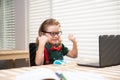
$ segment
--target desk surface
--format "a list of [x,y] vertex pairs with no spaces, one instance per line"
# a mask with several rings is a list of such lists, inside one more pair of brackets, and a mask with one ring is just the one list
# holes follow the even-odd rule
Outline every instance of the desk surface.
[[65,71],[63,70],[70,71],[82,71],[86,72],[91,71],[97,73],[101,75],[106,79],[104,80],[120,80],[120,65],[108,67],[102,68],[97,68],[87,67],[79,66],[75,63],[68,63],[64,65],[45,65],[41,66],[27,67],[17,68],[4,70],[0,70],[0,79],[5,80],[15,80],[16,75],[25,73],[26,72],[36,69],[42,68],[46,68],[50,69],[54,71],[58,70],[62,70]]

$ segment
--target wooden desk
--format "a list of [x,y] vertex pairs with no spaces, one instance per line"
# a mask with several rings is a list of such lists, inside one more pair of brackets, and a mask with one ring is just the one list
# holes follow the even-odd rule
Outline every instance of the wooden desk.
[[28,51],[20,50],[0,50],[0,60],[8,60],[13,59],[11,60],[20,59],[29,58],[29,52]]
[[[13,61],[8,63],[11,63],[6,65],[5,63],[6,66],[4,67],[0,67],[0,69],[5,69],[17,67],[28,66],[29,66],[30,63],[29,58],[29,52],[28,51],[20,50],[0,50],[0,60],[11,60]],[[18,62],[19,62],[19,63],[18,64]]]
[[[35,69],[44,68],[50,69],[54,71],[60,70],[73,71],[80,71],[87,72],[91,71],[96,73],[100,75],[106,79],[104,80],[120,80],[120,65],[108,67],[103,68],[99,68],[85,67],[76,65],[76,63],[68,63],[64,65],[45,65],[41,66],[27,67],[17,68],[4,70],[0,70],[0,79],[5,80],[15,80],[16,75],[26,73],[24,72],[28,72]],[[88,77],[87,75],[86,77]]]

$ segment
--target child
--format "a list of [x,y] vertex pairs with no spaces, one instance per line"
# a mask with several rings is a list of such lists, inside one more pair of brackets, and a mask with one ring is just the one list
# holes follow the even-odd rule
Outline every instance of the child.
[[63,60],[63,56],[67,55],[68,56],[72,58],[76,58],[78,54],[77,43],[75,37],[73,35],[69,35],[68,37],[70,41],[71,40],[73,44],[73,46],[72,50],[68,50],[68,48],[64,46],[64,45],[61,40],[61,38],[60,38],[62,33],[60,23],[55,19],[48,19],[44,21],[41,25],[38,32],[39,36],[37,39],[38,48],[36,52],[36,54],[35,61],[36,65],[49,64],[54,64],[52,63],[56,60]]

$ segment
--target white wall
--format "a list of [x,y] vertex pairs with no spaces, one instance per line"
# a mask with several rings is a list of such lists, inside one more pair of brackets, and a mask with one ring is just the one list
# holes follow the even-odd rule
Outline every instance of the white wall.
[[25,25],[25,0],[15,0],[15,32],[16,40],[16,44],[15,49],[20,50],[25,50],[26,48],[25,44],[26,40],[26,36],[25,35],[26,31],[25,28],[26,30]]

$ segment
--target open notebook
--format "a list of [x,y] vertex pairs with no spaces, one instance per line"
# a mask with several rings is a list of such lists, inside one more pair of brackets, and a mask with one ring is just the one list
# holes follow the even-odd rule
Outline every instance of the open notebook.
[[99,38],[99,62],[97,63],[90,63],[84,64],[78,63],[78,65],[83,66],[98,67],[103,67],[112,66],[120,64],[120,35],[100,35]]

